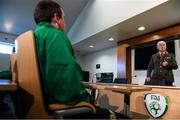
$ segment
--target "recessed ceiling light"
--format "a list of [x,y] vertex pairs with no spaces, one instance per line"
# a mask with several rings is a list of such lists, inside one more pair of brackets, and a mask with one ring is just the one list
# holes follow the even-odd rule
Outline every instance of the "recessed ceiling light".
[[159,39],[161,37],[159,35],[155,35],[153,36],[155,39]]
[[140,31],[146,30],[145,29],[145,27],[143,26],[141,26],[137,29]]
[[12,22],[8,21],[5,23],[5,28],[7,31],[11,30],[12,26]]
[[91,45],[88,47],[92,48],[95,46]]
[[107,39],[110,41],[114,41],[114,38],[110,37],[112,38]]

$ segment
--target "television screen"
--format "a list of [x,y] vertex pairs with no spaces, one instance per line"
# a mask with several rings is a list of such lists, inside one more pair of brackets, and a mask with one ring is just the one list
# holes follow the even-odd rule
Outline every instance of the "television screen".
[[[157,49],[156,42],[155,44],[149,45],[139,46],[135,48],[135,70],[147,70],[147,69],[151,56],[157,52],[158,51]],[[174,41],[169,41],[171,42],[167,42],[167,51],[171,53],[174,53],[175,55],[175,46]]]
[[96,76],[97,82],[110,83],[114,82],[113,81],[113,75],[114,77],[113,73],[96,73]]
[[83,81],[85,82],[89,82],[89,71],[83,71]]

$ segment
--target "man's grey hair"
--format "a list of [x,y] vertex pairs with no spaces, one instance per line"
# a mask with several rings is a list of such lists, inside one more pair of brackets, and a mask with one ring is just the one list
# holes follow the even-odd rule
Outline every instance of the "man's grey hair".
[[160,41],[157,43],[157,47],[161,44],[167,45],[166,44],[166,42],[164,41]]

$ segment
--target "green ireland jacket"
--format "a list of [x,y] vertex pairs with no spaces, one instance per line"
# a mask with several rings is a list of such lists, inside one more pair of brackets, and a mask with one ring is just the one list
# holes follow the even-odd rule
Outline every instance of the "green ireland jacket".
[[[174,78],[172,70],[175,69],[177,69],[178,68],[177,63],[175,59],[174,54],[166,52],[163,56],[160,56],[159,53],[153,54],[151,58],[150,62],[147,69],[147,77],[152,77],[150,78],[154,80],[163,78],[168,82],[172,83],[174,82]],[[168,65],[164,67],[163,65],[162,67],[162,63],[165,59],[168,63]]]
[[35,31],[36,47],[37,51],[37,55],[40,71],[41,76],[41,80],[44,84],[45,96],[49,103],[62,103],[70,105],[73,105],[81,101],[91,102],[90,101],[90,96],[82,83],[82,71],[80,66],[77,62],[74,55],[70,42],[66,35],[58,29],[46,22],[42,22],[37,25]]

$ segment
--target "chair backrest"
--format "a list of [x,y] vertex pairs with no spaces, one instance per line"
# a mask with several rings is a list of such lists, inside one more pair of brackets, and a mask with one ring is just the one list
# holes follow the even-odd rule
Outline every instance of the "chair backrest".
[[114,81],[114,83],[123,84],[127,84],[127,78],[115,78]]
[[38,64],[37,62],[35,44],[34,35],[33,31],[29,31],[27,32],[26,32],[17,37],[17,59],[18,79],[18,85],[19,87],[18,92],[16,96],[16,100],[17,114],[19,117],[26,118],[50,118],[50,117],[47,113],[44,106],[43,96],[41,88],[40,77],[39,78]]

